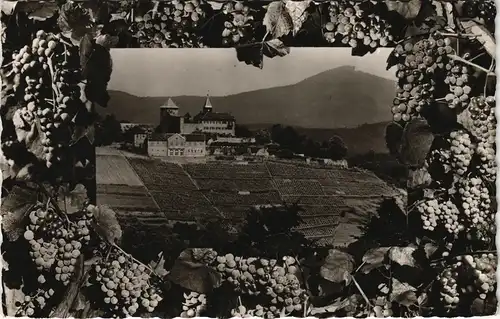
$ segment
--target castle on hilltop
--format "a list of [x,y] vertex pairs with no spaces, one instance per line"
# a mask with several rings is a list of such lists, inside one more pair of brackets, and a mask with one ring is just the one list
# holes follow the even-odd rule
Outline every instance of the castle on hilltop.
[[207,95],[206,101],[200,112],[193,117],[187,114],[184,116],[179,116],[179,108],[170,97],[164,104],[160,106],[160,123],[158,132],[148,134],[147,139],[148,156],[172,156],[195,157],[206,156],[207,136],[235,136],[235,119],[231,114],[214,112],[209,96]]
[[207,95],[204,106],[202,108],[199,113],[192,117],[187,114],[184,116],[179,116],[179,108],[170,97],[165,104],[160,107],[160,130],[164,133],[178,133],[182,134],[203,133],[208,135],[213,134],[219,136],[235,136],[235,118],[228,113],[214,112],[210,97]]

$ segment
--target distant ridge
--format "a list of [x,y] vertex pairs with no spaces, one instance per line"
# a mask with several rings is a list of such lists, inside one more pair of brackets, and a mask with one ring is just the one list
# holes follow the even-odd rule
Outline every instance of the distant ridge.
[[[236,117],[237,123],[246,124],[273,124],[277,123],[308,128],[324,128],[353,127],[366,123],[388,122],[391,118],[390,108],[395,92],[395,86],[393,81],[370,74],[355,70],[353,66],[344,66],[323,72],[292,85],[258,90],[220,97],[210,97],[214,110],[220,112],[229,112]],[[140,97],[123,92],[110,90],[111,99],[108,108],[101,111],[105,113],[112,113],[120,120],[143,123],[159,123],[159,108],[169,97],[166,91],[166,96],[156,97]],[[179,106],[181,115],[188,112],[192,115],[196,114],[204,104],[207,96],[173,96],[172,100]]]

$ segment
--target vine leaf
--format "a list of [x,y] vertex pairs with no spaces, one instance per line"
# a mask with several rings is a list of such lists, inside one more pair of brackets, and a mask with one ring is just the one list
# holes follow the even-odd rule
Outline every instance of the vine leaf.
[[405,164],[410,167],[418,168],[423,166],[434,140],[434,136],[429,125],[425,119],[421,118],[415,118],[408,123],[404,130],[403,135],[402,143],[400,147],[400,160]]
[[414,257],[413,258],[413,253],[416,249],[412,247],[392,247],[389,251],[389,259],[403,266],[406,265],[411,267],[415,267],[416,265],[416,261]]
[[8,15],[12,15],[14,12],[18,1],[3,1],[1,6],[1,10],[2,14]]
[[351,274],[354,268],[354,259],[351,255],[336,249],[329,249],[329,255],[325,259],[324,263],[320,269],[320,273],[321,277],[331,282],[340,283],[344,281],[347,283],[349,283],[351,279]]
[[149,266],[153,269],[154,273],[160,276],[161,277],[165,277],[168,273],[168,272],[165,268],[165,261],[164,257],[161,252],[158,256],[159,257],[158,261],[154,261],[152,260],[149,264]]
[[412,286],[407,283],[404,283],[393,277],[392,280],[392,288],[390,298],[391,302],[395,301],[405,306],[409,306],[416,303],[418,299],[415,292],[416,288]]
[[1,199],[0,211],[2,218],[2,228],[5,232],[8,239],[13,241],[18,239],[23,232],[22,223],[27,214],[37,202],[38,194],[35,190],[23,188],[18,186],[14,186],[7,196]]
[[266,26],[267,32],[273,36],[273,38],[279,38],[283,36],[287,35],[292,31],[294,27],[292,18],[287,10],[284,2],[280,1],[272,1],[268,6],[267,11],[265,15],[262,23]]
[[306,10],[310,7],[311,0],[296,1],[292,1],[288,0],[285,4],[285,7],[292,20],[293,26],[293,35],[295,36],[300,30],[305,20],[306,22],[308,15],[308,11]]
[[418,15],[422,6],[422,0],[386,0],[385,2],[389,11],[395,11],[406,19],[410,20],[416,18]]
[[271,58],[278,56],[282,57],[290,53],[290,48],[284,45],[284,44],[281,40],[277,39],[274,39],[264,42],[263,47],[263,54],[268,57]]
[[84,204],[88,199],[87,195],[87,191],[84,185],[78,184],[71,190],[68,185],[62,186],[59,189],[58,203],[59,207],[63,210],[68,214],[72,214],[79,211],[83,208]]
[[410,189],[414,189],[420,187],[425,187],[430,185],[432,181],[431,175],[430,174],[426,168],[422,167],[423,168],[414,169],[410,170],[408,176],[407,185]]
[[428,242],[429,243],[425,243],[424,248],[423,247],[426,257],[427,258],[429,259],[438,249],[438,248],[434,243]]
[[[23,3],[23,8],[27,13],[29,18],[38,21],[44,21],[54,16],[54,15],[58,10],[56,3],[40,2],[33,2],[29,4]],[[4,3],[6,2],[8,1],[4,1]]]
[[308,314],[309,315],[313,315],[328,313],[334,313],[350,305],[350,301],[349,298],[343,299],[341,297],[336,299],[335,300],[332,304],[322,307],[315,307],[311,308]]
[[237,57],[238,61],[244,62],[249,65],[257,67],[261,69],[263,68],[264,56],[271,58],[278,56],[284,56],[290,53],[290,48],[285,46],[281,40],[277,39],[273,39],[268,41],[248,44],[236,47]]
[[495,58],[496,54],[496,44],[494,36],[489,32],[486,28],[475,21],[471,20],[467,21],[461,21],[462,26],[468,33],[472,33],[477,37],[476,39],[480,42],[491,57]]
[[73,39],[78,41],[86,34],[95,26],[88,11],[79,4],[73,1],[69,1],[64,3],[59,10],[59,15],[57,21],[58,25],[62,32],[68,35]]
[[179,256],[167,276],[167,278],[176,284],[186,289],[200,293],[207,293],[220,286],[222,282],[222,277],[216,270],[208,266],[200,260],[196,260],[193,254],[193,249],[185,249]]
[[390,152],[390,153],[394,155],[398,153],[400,148],[403,135],[404,129],[401,125],[395,122],[390,122],[386,127],[385,131],[385,135],[386,145]]
[[95,220],[96,231],[110,242],[115,243],[121,239],[122,235],[122,230],[116,216],[115,212],[111,208],[104,206],[97,207],[93,205],[90,205],[86,208],[94,214]]
[[370,272],[370,271],[379,267],[383,266],[386,260],[388,252],[391,248],[392,247],[377,247],[379,248],[374,248],[367,251],[362,258],[362,260],[365,264],[361,269],[362,272],[366,274]]
[[89,100],[98,104],[103,107],[106,107],[110,98],[106,88],[111,77],[112,69],[112,59],[109,50],[93,41],[89,45],[90,38],[85,39],[85,37],[90,37],[90,35],[86,35],[82,40],[82,44],[86,46],[81,53],[81,64],[83,77],[87,80],[87,84],[85,88],[85,95]]

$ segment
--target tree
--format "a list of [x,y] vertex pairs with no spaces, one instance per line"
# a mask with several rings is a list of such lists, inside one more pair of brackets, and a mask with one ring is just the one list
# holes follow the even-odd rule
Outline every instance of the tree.
[[240,124],[236,124],[235,129],[235,135],[238,137],[249,138],[254,136],[253,132],[248,129],[249,128],[245,126]]
[[114,115],[107,114],[104,118],[97,121],[95,125],[96,135],[95,133],[96,139],[96,145],[100,146],[109,145],[114,142],[118,142],[122,141],[123,137],[120,123]]
[[341,137],[340,137],[336,135],[332,137],[331,137],[328,142],[328,157],[334,160],[338,160],[343,159],[347,156],[348,149]]
[[271,141],[271,134],[268,129],[259,129],[255,134],[256,143],[261,145],[270,143]]

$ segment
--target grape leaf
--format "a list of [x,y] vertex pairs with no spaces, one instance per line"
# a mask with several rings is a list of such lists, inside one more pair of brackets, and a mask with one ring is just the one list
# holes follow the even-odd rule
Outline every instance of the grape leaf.
[[89,12],[85,9],[78,3],[73,1],[68,1],[61,6],[59,10],[59,14],[57,22],[59,27],[62,32],[71,34],[71,38],[79,40],[86,34],[95,26],[92,20]]
[[410,189],[414,189],[418,187],[426,187],[430,185],[432,181],[432,180],[431,176],[426,168],[422,167],[423,168],[414,169],[410,170],[408,176],[407,185]]
[[385,131],[385,135],[386,145],[392,155],[398,154],[400,147],[404,129],[402,126],[395,122],[390,122],[386,127]]
[[8,239],[13,241],[18,239],[23,232],[22,223],[25,217],[37,202],[38,194],[35,190],[23,188],[15,185],[10,192],[1,200],[0,213],[2,217],[2,227]]
[[402,142],[400,149],[400,160],[405,164],[410,167],[418,168],[423,166],[432,144],[434,140],[434,136],[429,125],[425,119],[421,118],[415,118],[407,124],[404,130]]
[[284,45],[284,44],[281,40],[277,39],[273,39],[263,43],[263,54],[268,57],[271,58],[278,56],[282,57],[290,53],[290,48]]
[[307,10],[310,6],[311,0],[305,0],[299,1],[289,0],[285,2],[285,7],[288,13],[292,20],[294,37],[301,28],[303,23],[307,20],[308,14]]
[[161,277],[165,277],[169,272],[165,269],[165,261],[164,257],[162,253],[161,252],[158,256],[158,261],[150,261],[149,265],[153,270],[155,274]]
[[85,89],[85,96],[91,101],[97,103],[103,107],[106,107],[110,98],[106,88],[111,77],[112,69],[112,61],[110,53],[106,48],[94,42],[92,44],[92,48],[91,53],[88,47],[88,40],[84,41],[86,48],[84,52],[85,58],[81,57],[82,73],[87,82]]
[[95,129],[94,125],[89,125],[88,127],[80,126],[76,126],[73,132],[73,133],[70,145],[74,145],[79,142],[82,138],[87,137],[87,138],[92,145],[94,144],[95,140]]
[[471,33],[475,35],[477,40],[481,43],[490,56],[494,58],[496,57],[496,44],[494,36],[482,25],[473,20],[466,21],[461,21],[462,26],[466,31],[467,33]]
[[362,259],[363,262],[365,263],[361,269],[362,272],[366,274],[370,272],[370,271],[379,267],[383,266],[385,261],[386,261],[388,251],[392,248],[390,247],[377,247],[379,248],[374,248],[367,251],[364,255]]
[[292,31],[294,27],[292,18],[287,10],[284,2],[280,1],[274,1],[269,4],[265,15],[262,23],[266,26],[267,32],[273,36],[273,38],[279,38],[288,34]]
[[86,187],[81,184],[77,184],[71,191],[69,188],[71,186],[67,185],[61,186],[59,189],[58,204],[59,208],[68,214],[72,214],[79,211],[83,208],[85,202],[88,200]]
[[427,243],[426,242],[423,248],[425,253],[425,254],[428,259],[438,250],[438,247],[434,244],[430,242]]
[[324,263],[320,269],[320,273],[321,277],[327,280],[338,283],[345,281],[349,283],[351,278],[351,274],[354,268],[354,260],[352,256],[339,250],[335,249],[329,249],[329,255],[325,259]]
[[32,2],[24,2],[22,7],[24,12],[26,12],[29,18],[38,21],[44,21],[49,18],[53,17],[58,10],[57,4],[55,3],[42,2],[38,1],[34,1]]
[[389,251],[389,259],[399,264],[400,265],[406,265],[411,267],[415,267],[416,265],[416,261],[414,257],[413,258],[413,253],[416,249],[417,248],[409,247],[392,247]]
[[14,12],[18,1],[3,1],[1,5],[1,8],[2,14],[8,15],[12,15]]
[[167,277],[170,280],[174,283],[186,289],[200,293],[207,293],[220,286],[222,282],[222,277],[215,269],[208,267],[205,263],[197,261],[193,258],[192,249],[187,249],[182,252],[177,260],[176,260]]
[[417,303],[416,288],[412,286],[407,283],[404,283],[393,277],[392,280],[392,288],[390,298],[391,302],[395,301],[402,305],[407,306]]
[[252,65],[261,69],[263,68],[263,45],[260,43],[253,43],[239,46],[234,49],[236,49],[237,57],[238,61],[243,62],[248,65]]
[[114,243],[120,240],[122,236],[122,230],[116,216],[115,212],[110,208],[106,206],[102,206],[98,207],[90,205],[87,209],[93,213],[95,218],[95,228],[98,233],[105,238],[110,242]]
[[321,307],[312,307],[308,313],[308,315],[313,315],[328,313],[335,313],[335,312],[344,308],[350,305],[350,299],[348,298],[343,299],[339,297],[331,304],[327,306]]
[[406,19],[410,20],[416,18],[420,11],[422,4],[422,0],[386,0],[385,2],[389,11],[395,11]]

